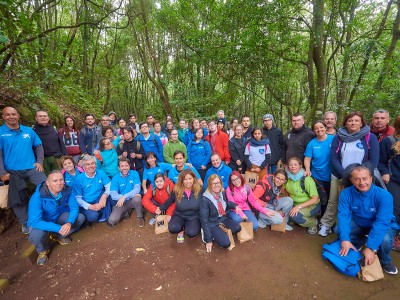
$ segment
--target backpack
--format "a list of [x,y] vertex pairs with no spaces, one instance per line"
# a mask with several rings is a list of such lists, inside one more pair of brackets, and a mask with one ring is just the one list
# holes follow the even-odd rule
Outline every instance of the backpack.
[[269,203],[270,202],[272,197],[271,196],[270,192],[272,189],[272,188],[268,180],[267,179],[267,183],[265,183],[261,180],[257,182],[256,185],[260,185],[263,188],[264,192],[262,196],[259,199],[267,203]]
[[324,244],[322,252],[322,258],[329,261],[336,270],[343,274],[350,276],[357,277],[358,272],[360,271],[360,267],[358,261],[362,257],[361,253],[356,251],[350,248],[347,256],[340,256],[339,252],[341,248],[341,241],[339,240],[329,244]]
[[[311,176],[308,177],[311,177],[313,179],[316,185],[317,190],[319,198],[322,204],[323,205],[327,205],[328,201],[328,196],[324,188],[319,182],[318,180]],[[305,187],[305,180],[306,176],[302,176],[300,183],[301,188],[304,193],[307,193]]]
[[[170,185],[168,184],[166,188],[166,190],[169,196],[170,195],[171,195]],[[153,189],[152,192],[153,197],[157,196],[156,195],[156,189]]]

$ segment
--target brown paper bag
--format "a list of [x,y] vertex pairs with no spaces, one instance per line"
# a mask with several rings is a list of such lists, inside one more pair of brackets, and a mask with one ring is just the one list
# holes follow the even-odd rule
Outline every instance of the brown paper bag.
[[259,179],[259,175],[256,173],[250,171],[246,171],[244,175],[245,183],[249,185],[253,190],[255,186]]
[[224,224],[222,223],[220,223],[219,226],[228,236],[230,243],[230,247],[229,245],[228,250],[232,250],[235,246],[235,242],[233,238],[233,235],[231,229],[226,228]]
[[169,223],[168,219],[168,215],[158,215],[156,216],[155,229],[155,234],[160,234],[169,232],[168,231],[168,223]]
[[364,266],[360,266],[361,268],[360,272],[358,273],[358,277],[364,281],[369,282],[371,282],[379,280],[384,278],[384,276],[382,268],[379,259],[377,255],[375,255],[375,257],[374,262],[370,265]]
[[0,208],[7,208],[8,206],[8,193],[9,185],[2,185],[4,186],[0,186]]
[[237,237],[239,242],[242,243],[253,240],[254,236],[253,227],[253,223],[251,222],[243,221],[240,223],[241,229],[241,231],[237,233]]
[[[284,216],[283,222],[280,224],[272,224],[271,226],[271,230],[274,231],[285,233],[286,229],[286,219]],[[282,215],[284,215],[282,211],[278,211],[276,212]]]

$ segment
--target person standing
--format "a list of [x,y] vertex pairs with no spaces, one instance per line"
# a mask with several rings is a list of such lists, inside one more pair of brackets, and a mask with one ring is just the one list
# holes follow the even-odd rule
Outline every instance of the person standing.
[[327,111],[324,115],[324,119],[323,120],[327,127],[327,129],[326,133],[329,135],[336,135],[337,131],[335,125],[336,127],[337,120],[337,116],[335,112],[331,111]]
[[243,126],[239,124],[235,126],[234,131],[234,135],[229,141],[228,145],[231,158],[229,165],[229,166],[232,170],[236,170],[240,172],[242,174],[244,174],[246,170],[245,162],[245,158],[244,154],[246,145],[246,139],[242,137],[243,133]]
[[66,147],[66,149],[68,153],[68,155],[74,157],[76,163],[78,163],[80,157],[82,153],[80,148],[79,145],[79,131],[76,127],[74,118],[70,116],[67,116],[64,118],[65,122],[64,127],[61,128],[58,133],[60,138],[62,139]]
[[[146,123],[141,123],[140,126],[141,133],[135,138],[135,140],[140,142],[145,154],[149,152],[153,152],[156,154],[158,162],[164,162],[163,150],[163,146],[161,141],[159,137],[152,132],[149,131],[149,125]],[[154,128],[153,126],[153,130],[154,132]]]
[[8,205],[13,211],[16,216],[24,234],[28,234],[29,230],[26,223],[28,219],[27,208],[28,203],[26,187],[26,182],[29,181],[35,185],[38,185],[46,180],[46,176],[43,172],[43,167],[44,153],[42,143],[37,134],[30,128],[19,123],[20,115],[14,107],[5,107],[2,111],[2,117],[5,123],[0,128],[0,178],[5,183],[9,182],[9,190]]
[[252,128],[251,123],[250,116],[246,115],[243,115],[241,118],[241,124],[243,127],[243,137],[247,140],[251,138],[251,134],[253,129]]
[[79,138],[80,136],[79,142],[80,148],[83,154],[93,155],[96,148],[102,138],[102,133],[101,128],[96,125],[95,124],[95,118],[93,114],[86,114],[85,117],[85,127],[80,130]]
[[141,180],[143,177],[143,162],[142,160],[144,156],[144,151],[139,141],[136,141],[135,138],[137,135],[134,128],[129,126],[124,129],[124,142],[119,144],[117,148],[117,153],[120,158],[125,157],[123,158],[128,158],[130,162],[131,170],[136,170],[139,174]]
[[393,135],[395,131],[394,127],[390,126],[389,123],[390,121],[389,112],[386,110],[381,109],[374,112],[371,125],[370,128],[371,133],[373,133],[377,138],[379,143],[384,138],[388,136]]
[[220,157],[223,162],[228,165],[230,161],[230,156],[228,142],[229,142],[229,138],[227,134],[217,128],[217,123],[213,120],[208,123],[209,130],[209,134],[206,136],[205,140],[209,142],[210,144],[212,153],[218,153]]
[[170,133],[169,141],[164,145],[163,152],[164,158],[166,163],[174,164],[174,153],[179,150],[183,152],[185,157],[187,157],[187,149],[184,143],[178,140],[178,132],[176,129],[172,129]]
[[60,163],[60,157],[64,155],[68,155],[66,147],[62,138],[58,134],[55,128],[50,124],[50,120],[47,112],[42,110],[36,111],[35,118],[36,122],[33,129],[39,137],[41,139],[44,151],[44,163],[43,165],[45,174],[49,174],[53,170],[60,170],[62,167]]
[[285,143],[283,134],[281,129],[277,128],[274,124],[274,117],[270,114],[264,114],[263,119],[264,126],[262,129],[262,133],[264,138],[268,138],[271,151],[271,156],[269,160],[268,167],[268,171],[267,169],[268,174],[274,174],[277,168],[278,163],[281,159],[284,148]]

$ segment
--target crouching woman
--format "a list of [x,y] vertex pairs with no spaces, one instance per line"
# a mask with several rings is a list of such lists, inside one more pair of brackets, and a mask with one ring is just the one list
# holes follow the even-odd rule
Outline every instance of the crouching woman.
[[237,213],[241,212],[240,208],[234,203],[227,200],[225,192],[223,191],[221,178],[215,174],[211,174],[208,179],[207,189],[203,194],[200,206],[200,219],[203,232],[203,240],[206,244],[206,248],[207,252],[212,252],[213,240],[220,246],[224,248],[229,248],[230,242],[226,233],[220,228],[219,224],[223,223],[226,228],[231,229],[232,233],[238,233],[241,229],[240,224],[232,220],[227,217],[227,211],[235,208]]

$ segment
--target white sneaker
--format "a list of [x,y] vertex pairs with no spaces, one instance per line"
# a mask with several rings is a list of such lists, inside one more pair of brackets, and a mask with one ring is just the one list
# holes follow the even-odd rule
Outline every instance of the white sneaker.
[[149,225],[154,225],[156,220],[155,219],[154,217],[149,220]]
[[331,228],[328,226],[321,224],[320,227],[320,231],[319,229],[318,235],[325,237],[332,232]]
[[293,229],[293,227],[288,224],[285,225],[285,230],[288,231],[292,231]]
[[258,219],[258,224],[259,228],[266,228],[266,225],[262,222],[259,220]]
[[201,229],[201,238],[204,244],[205,243],[206,244],[204,237],[204,232],[202,228]]

